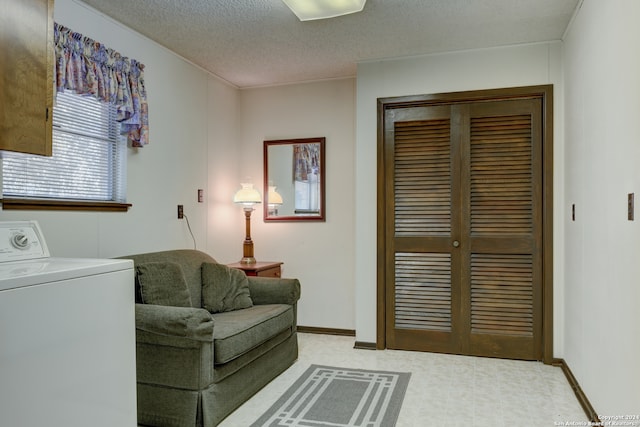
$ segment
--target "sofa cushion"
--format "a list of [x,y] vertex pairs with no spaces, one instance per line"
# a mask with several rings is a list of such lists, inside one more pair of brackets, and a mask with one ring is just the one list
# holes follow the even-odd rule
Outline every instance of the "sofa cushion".
[[224,312],[242,309],[253,306],[249,291],[248,281],[246,275],[240,270],[228,267],[226,265],[214,263],[204,263],[202,266],[202,307],[213,313]]
[[137,281],[139,285],[142,302],[146,304],[181,307],[191,307],[191,299],[182,270],[179,264],[171,262],[149,262],[151,263],[140,264],[136,266],[136,271]]
[[214,364],[224,364],[242,355],[294,325],[294,315],[293,306],[284,304],[255,305],[248,309],[212,314],[214,321]]
[[201,267],[203,263],[212,262],[216,262],[214,258],[203,252],[191,249],[181,249],[177,250],[172,250],[149,253],[127,255],[119,258],[133,260],[136,266],[142,264],[153,262],[175,262],[181,266],[187,285],[192,302],[192,307],[201,308],[202,297],[201,293],[202,285],[202,278]]

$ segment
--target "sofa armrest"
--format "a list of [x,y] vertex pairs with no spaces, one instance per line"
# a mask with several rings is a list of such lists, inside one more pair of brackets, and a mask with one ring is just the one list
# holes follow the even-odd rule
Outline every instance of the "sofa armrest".
[[158,305],[135,304],[135,321],[137,330],[160,336],[171,337],[203,342],[212,342],[214,322],[210,314],[207,310],[199,308],[162,306]]
[[201,390],[209,386],[213,381],[213,333],[214,321],[207,310],[198,308],[136,304],[136,377],[138,383],[163,387],[191,390]]
[[255,305],[274,304],[284,304],[295,305],[299,299],[301,294],[299,279],[262,277],[258,276],[249,276],[248,280],[251,299]]

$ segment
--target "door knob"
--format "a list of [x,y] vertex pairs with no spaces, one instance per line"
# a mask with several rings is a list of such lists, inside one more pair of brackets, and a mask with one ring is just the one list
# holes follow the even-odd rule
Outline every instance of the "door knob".
[[456,248],[460,246],[460,242],[456,240],[453,241],[453,246]]

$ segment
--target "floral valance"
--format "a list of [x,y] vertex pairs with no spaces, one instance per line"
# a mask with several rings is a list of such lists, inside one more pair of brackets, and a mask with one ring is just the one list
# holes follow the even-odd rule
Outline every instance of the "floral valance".
[[102,101],[111,103],[117,107],[118,120],[121,124],[122,133],[127,133],[129,141],[133,147],[142,147],[148,144],[148,109],[144,79],[144,65],[133,59],[128,58],[100,43],[55,23],[54,30],[54,38],[56,62],[56,92],[70,90],[82,95],[90,95]]

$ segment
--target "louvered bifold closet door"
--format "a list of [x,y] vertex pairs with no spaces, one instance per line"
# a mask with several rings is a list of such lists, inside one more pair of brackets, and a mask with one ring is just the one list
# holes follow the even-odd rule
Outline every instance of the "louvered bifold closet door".
[[451,107],[432,107],[408,109],[386,113],[387,142],[385,155],[390,161],[386,163],[388,176],[394,176],[387,183],[387,194],[392,195],[386,202],[386,215],[392,225],[387,228],[388,240],[393,243],[387,250],[387,265],[393,266],[387,270],[387,283],[392,285],[387,293],[387,325],[387,341],[390,348],[450,352],[454,350],[456,320],[453,305],[459,303],[459,294],[451,286],[459,277],[459,258],[451,249],[451,238],[459,219],[452,194],[460,184],[454,173],[453,166],[458,160],[455,139],[451,131]]
[[542,128],[540,100],[518,100],[474,104],[469,107],[469,135],[462,169],[469,172],[463,181],[462,193],[465,198],[465,219],[463,223],[463,234],[468,235],[469,246],[464,245],[466,259],[462,280],[469,285],[463,287],[463,310],[468,337],[463,337],[468,354],[526,359],[539,359],[541,330],[541,244],[542,208],[541,187],[542,177],[540,133]]

